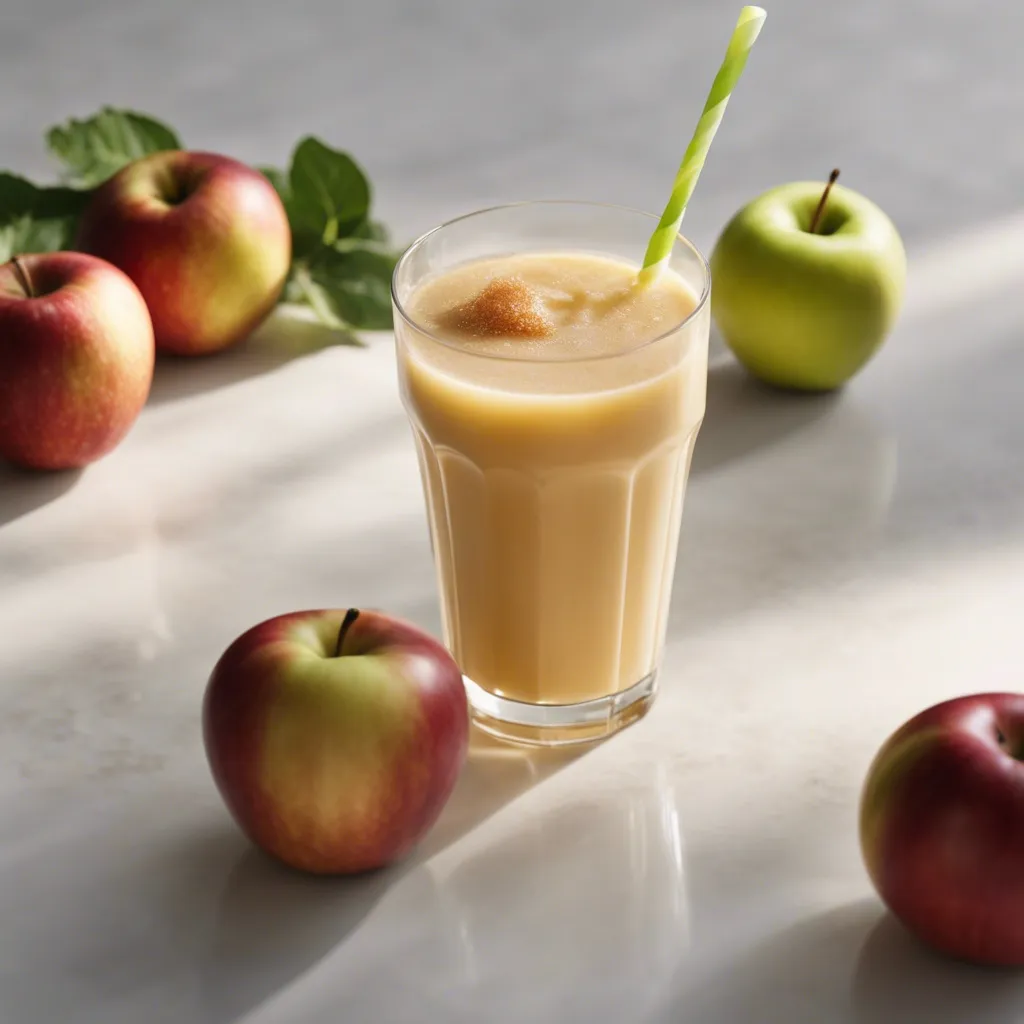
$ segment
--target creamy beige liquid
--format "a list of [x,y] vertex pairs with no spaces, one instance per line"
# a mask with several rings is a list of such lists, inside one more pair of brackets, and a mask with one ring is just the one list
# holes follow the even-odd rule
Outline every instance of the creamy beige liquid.
[[[426,331],[398,324],[402,393],[414,424],[440,581],[446,638],[465,675],[494,695],[532,703],[566,705],[626,690],[656,669],[664,636],[685,485],[693,444],[704,414],[707,361],[707,306],[679,330],[698,300],[679,275],[667,270],[653,284],[637,288],[634,265],[578,251],[513,255],[463,264],[420,285],[406,306],[410,319]],[[458,327],[454,313],[496,280],[525,282],[551,328],[548,337],[475,336]]]

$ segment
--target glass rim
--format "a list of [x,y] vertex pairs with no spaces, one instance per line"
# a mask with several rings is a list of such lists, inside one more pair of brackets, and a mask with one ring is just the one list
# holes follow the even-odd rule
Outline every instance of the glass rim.
[[464,345],[446,338],[414,319],[407,311],[399,298],[397,284],[400,271],[410,258],[432,237],[445,229],[462,222],[485,214],[531,206],[570,206],[609,210],[631,214],[657,222],[661,217],[639,209],[623,205],[584,200],[540,199],[501,203],[475,210],[449,219],[421,234],[403,251],[396,263],[391,282],[391,295],[394,308],[405,324],[420,334],[445,347],[474,358],[524,364],[554,365],[576,362],[593,362],[623,358],[644,350],[678,333],[701,314],[709,299],[711,287],[711,272],[707,258],[693,242],[681,233],[676,234],[676,241],[681,243],[696,257],[703,275],[703,288],[695,306],[685,318],[650,339],[624,351],[594,355],[574,353],[554,358],[526,357],[490,352],[476,352]]

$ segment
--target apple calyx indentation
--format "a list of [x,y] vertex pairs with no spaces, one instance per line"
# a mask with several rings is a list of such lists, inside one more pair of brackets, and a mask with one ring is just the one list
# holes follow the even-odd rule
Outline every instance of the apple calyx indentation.
[[834,168],[831,173],[825,186],[812,218],[808,231],[809,233],[813,234],[817,233],[817,229],[822,220],[828,198],[832,188],[839,176],[840,172],[839,168]]
[[359,609],[354,608],[350,608],[346,613],[340,627],[335,647],[334,657],[340,657],[342,654],[342,649],[345,638],[349,630],[360,614]]
[[18,256],[13,256],[10,261],[16,280],[27,298],[31,299],[37,296],[33,286],[28,270],[21,261]]

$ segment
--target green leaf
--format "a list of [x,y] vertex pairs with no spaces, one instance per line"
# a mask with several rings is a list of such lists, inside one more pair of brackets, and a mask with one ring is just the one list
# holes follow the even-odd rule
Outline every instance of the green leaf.
[[336,314],[330,297],[324,288],[313,279],[308,267],[304,264],[299,264],[294,271],[293,282],[296,292],[292,301],[304,302],[312,309],[321,323],[335,331],[344,344],[361,347],[363,343]]
[[336,314],[329,298],[322,286],[313,279],[307,266],[297,268],[294,278],[297,291],[296,298],[300,298],[310,306],[318,317],[325,325],[337,329],[343,329],[345,324]]
[[388,258],[393,269],[396,255],[390,246],[383,243],[361,238],[348,237],[337,239],[328,249],[336,253],[345,254],[358,252],[363,253],[372,253]]
[[76,223],[76,218],[54,218],[46,220],[34,220],[27,215],[9,221],[0,226],[0,262],[7,262],[13,255],[57,251],[69,245],[73,236]]
[[258,168],[258,171],[268,179],[281,199],[283,203],[287,204],[290,198],[290,188],[287,174],[278,168],[266,166]]
[[33,214],[38,219],[59,217],[63,218],[70,217],[76,219],[83,213],[92,195],[92,191],[60,187],[38,188]]
[[182,148],[180,141],[172,130],[155,119],[130,111],[106,107],[88,119],[82,120],[71,119],[64,124],[51,128],[46,135],[49,150],[65,167],[65,178],[72,183],[84,187],[93,187],[103,182],[127,164],[151,153]]
[[[309,266],[308,276],[318,290],[315,302],[307,296],[317,315],[329,323],[329,318],[352,327],[370,330],[381,330],[392,328],[391,279],[396,260],[393,254],[374,247],[351,248],[347,246],[343,249],[327,248],[317,253]],[[322,313],[317,305],[327,307]]]
[[366,218],[350,233],[349,237],[357,239],[365,239],[387,245],[391,239],[388,229],[382,222]]
[[34,211],[39,189],[26,179],[9,172],[0,172],[0,221],[5,221],[28,214],[31,215]]
[[299,143],[293,155],[289,176],[290,191],[289,216],[294,236],[300,240],[313,235],[329,246],[338,238],[348,234],[366,219],[370,203],[370,189],[366,177],[352,158],[346,154],[332,149],[314,137],[307,137]]
[[0,222],[27,215],[39,218],[77,216],[83,211],[91,196],[90,192],[68,188],[58,187],[39,188],[26,179],[8,172],[0,172]]
[[302,223],[294,208],[291,187],[287,173],[272,167],[260,167],[259,171],[269,180],[284,205],[292,235],[293,260],[300,260],[322,245],[321,230]]
[[0,172],[0,257],[4,262],[19,253],[55,251],[67,247],[72,243],[79,215],[89,200],[90,193],[66,188],[39,188],[22,177],[5,172]]
[[299,275],[296,267],[293,263],[292,271],[288,276],[279,302],[286,303],[310,304],[303,288],[298,279]]

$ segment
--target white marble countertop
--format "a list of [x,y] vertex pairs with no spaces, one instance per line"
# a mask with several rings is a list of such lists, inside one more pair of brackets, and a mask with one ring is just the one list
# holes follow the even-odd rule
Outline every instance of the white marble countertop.
[[[410,862],[368,879],[322,882],[283,872],[249,849],[224,813],[207,772],[199,731],[200,696],[212,662],[235,634],[268,615],[305,606],[372,604],[438,629],[437,607],[415,457],[398,399],[390,337],[372,337],[368,348],[325,347],[320,332],[273,322],[241,350],[198,364],[161,364],[149,408],[118,452],[80,475],[35,478],[0,467],[0,1020],[5,1024],[319,1024],[337,1022],[616,1021],[709,1024],[1009,1024],[1024,1018],[1024,977],[954,965],[923,951],[883,914],[859,862],[855,805],[875,746],[909,714],[947,695],[1021,686],[1024,591],[1024,165],[1019,4],[983,3],[778,0],[720,136],[689,220],[692,237],[708,248],[728,214],[763,187],[843,165],[845,181],[880,201],[905,232],[912,266],[907,311],[880,357],[841,395],[800,400],[758,390],[719,353],[690,485],[661,697],[643,722],[583,756],[530,754],[475,739],[464,775],[440,822]],[[493,199],[574,195],[657,208],[735,12],[721,2],[451,2],[438,14],[416,4],[310,2],[258,15],[243,2],[8,0],[0,43],[0,86],[20,99],[0,109],[0,163],[41,176],[43,126],[113,101],[168,118],[196,145],[267,163],[307,130],[350,148],[373,173],[381,211],[402,237]]]

